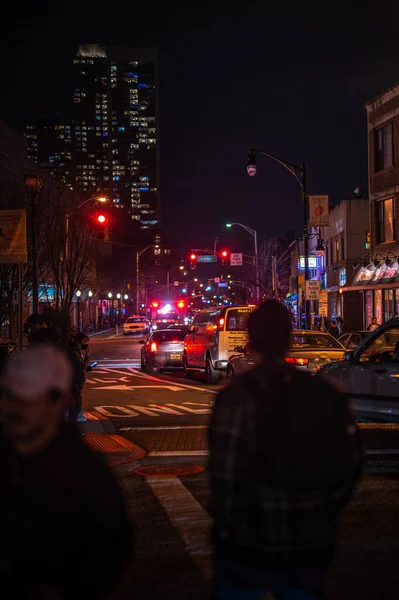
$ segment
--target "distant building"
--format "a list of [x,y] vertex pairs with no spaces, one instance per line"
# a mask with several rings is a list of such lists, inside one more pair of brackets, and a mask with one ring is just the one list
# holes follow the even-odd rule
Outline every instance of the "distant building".
[[398,213],[399,199],[399,82],[389,89],[379,94],[365,105],[367,113],[369,189],[370,203],[369,211],[370,217],[371,246],[365,261],[365,265],[359,268],[354,285],[364,293],[365,319],[367,326],[375,314],[379,323],[385,322],[394,316],[399,316],[399,217]]
[[324,273],[322,277],[322,287],[328,291],[328,315],[334,318],[338,316],[342,317],[347,328],[354,329],[364,329],[363,296],[357,289],[353,289],[353,280],[356,273],[356,267],[363,262],[365,253],[366,232],[369,228],[369,200],[358,193],[352,198],[343,200],[329,211],[329,226],[322,229],[323,244],[325,249],[324,260]]
[[89,194],[106,193],[118,207],[124,208],[141,230],[160,230],[159,121],[158,64],[156,49],[138,49],[102,46],[94,44],[80,46],[74,59],[74,88],[70,122],[50,123],[42,121],[35,125],[28,125],[25,130],[30,158],[76,190]]

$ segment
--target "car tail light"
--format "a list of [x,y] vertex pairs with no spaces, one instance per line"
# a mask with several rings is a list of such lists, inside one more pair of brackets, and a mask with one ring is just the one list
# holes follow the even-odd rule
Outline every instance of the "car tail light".
[[293,364],[302,366],[304,365],[308,365],[309,359],[307,358],[298,358],[286,357],[285,360],[288,364]]
[[179,340],[171,340],[171,343],[179,343]]
[[150,347],[150,351],[153,352],[157,352],[157,344],[154,342],[152,342]]
[[224,318],[220,318],[218,324],[218,329],[219,331],[223,330],[225,321]]

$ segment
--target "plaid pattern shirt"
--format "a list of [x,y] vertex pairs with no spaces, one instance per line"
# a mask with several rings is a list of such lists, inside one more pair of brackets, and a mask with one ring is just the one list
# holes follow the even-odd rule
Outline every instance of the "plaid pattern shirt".
[[[305,384],[303,392],[309,396],[314,385],[319,388],[313,392],[322,395],[316,399],[320,407],[316,417],[325,431],[320,431],[320,436],[329,435],[328,430],[341,421],[341,430],[348,439],[342,441],[341,464],[345,465],[335,478],[339,482],[329,485],[329,464],[324,465],[327,484],[303,491],[278,485],[268,476],[269,470],[264,457],[259,457],[259,436],[254,432],[263,432],[262,417],[259,407],[271,401],[267,370],[261,365],[254,370],[236,379],[217,396],[209,429],[210,458],[209,467],[211,486],[211,513],[214,521],[213,540],[217,550],[241,561],[280,569],[303,566],[312,566],[329,561],[334,547],[335,524],[338,513],[347,503],[361,470],[362,454],[356,426],[346,399],[325,381],[299,373],[299,385]],[[283,368],[285,375],[294,379],[294,389],[298,384],[298,371],[288,366]],[[293,398],[291,386],[290,398],[285,398],[288,403],[301,401],[301,389],[297,389]],[[281,422],[265,424],[265,436],[267,429],[281,427]],[[295,463],[298,447],[293,447],[290,456]],[[295,427],[296,423],[289,423],[289,413],[283,427]],[[341,438],[332,431],[330,436],[334,443]],[[332,407],[338,414],[335,418],[328,412]],[[269,460],[277,462],[278,471],[278,458],[272,455]],[[300,433],[296,438],[300,445]],[[302,401],[306,407],[306,396]]]

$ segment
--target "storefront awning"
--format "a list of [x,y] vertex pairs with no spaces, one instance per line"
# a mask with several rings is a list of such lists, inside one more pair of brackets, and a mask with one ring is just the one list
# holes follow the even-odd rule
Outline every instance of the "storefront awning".
[[358,291],[372,289],[399,288],[399,266],[397,262],[387,265],[384,263],[380,264],[376,267],[371,263],[365,267],[361,265],[355,269],[350,281],[348,281],[346,285],[341,288],[343,292],[358,290]]

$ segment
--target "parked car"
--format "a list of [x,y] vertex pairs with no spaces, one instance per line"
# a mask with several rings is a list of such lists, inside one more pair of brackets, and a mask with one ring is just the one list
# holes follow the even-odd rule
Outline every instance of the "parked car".
[[[286,362],[293,365],[298,368],[313,374],[317,372],[322,365],[330,363],[334,361],[343,361],[346,352],[344,347],[330,334],[317,331],[312,331],[302,330],[300,331],[293,331],[290,335],[289,349],[285,358]],[[257,361],[257,357],[251,353],[250,349],[247,344],[245,347],[236,346],[235,350],[236,354],[232,355],[229,360],[226,371],[227,378],[231,378],[245,372],[256,366]]]
[[141,369],[148,373],[152,373],[155,367],[158,371],[165,370],[183,369],[183,357],[185,332],[178,330],[177,331],[164,329],[166,330],[157,330],[150,335],[147,340],[139,340],[142,345],[141,352]]
[[345,333],[338,338],[338,341],[347,349],[353,349],[357,347],[366,336],[370,334],[370,330],[359,330]]
[[352,400],[353,408],[359,420],[399,421],[399,318],[393,318],[368,334],[354,350],[348,351],[343,362],[324,366],[320,370],[317,376],[323,376],[333,383]]
[[144,317],[140,315],[133,315],[127,319],[123,325],[123,335],[142,334],[149,333],[150,329],[150,325],[148,320]]

